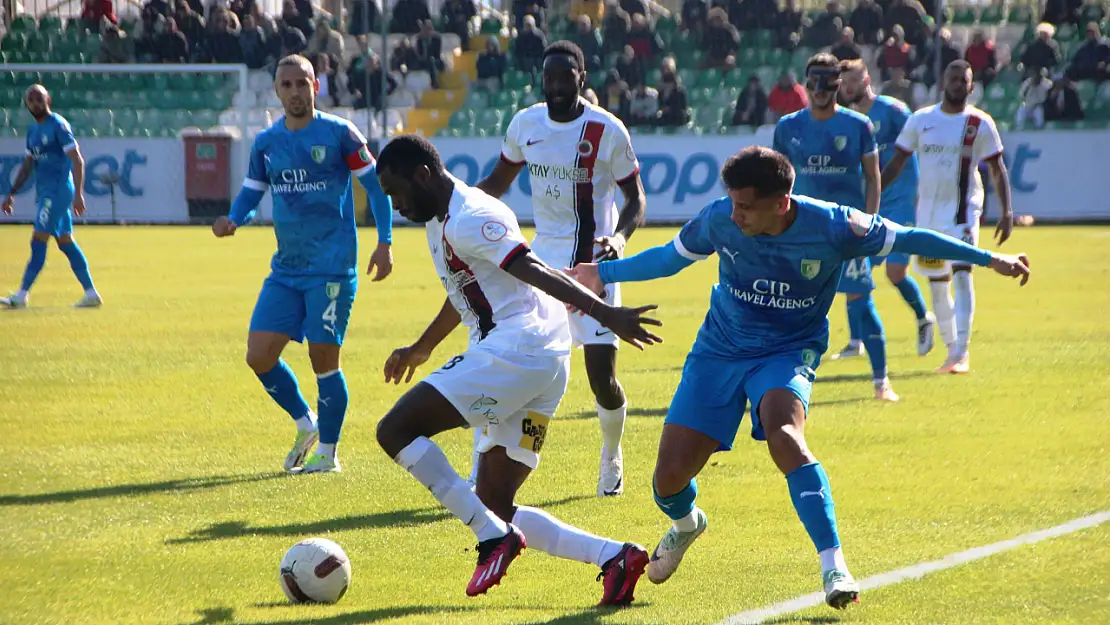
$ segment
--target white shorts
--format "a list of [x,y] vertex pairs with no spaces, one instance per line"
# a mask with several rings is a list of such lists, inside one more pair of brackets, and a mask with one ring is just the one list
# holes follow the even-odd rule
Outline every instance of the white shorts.
[[[979,235],[979,222],[977,217],[965,224],[956,224],[950,221],[932,224],[926,223],[920,224],[916,227],[932,230],[952,237],[974,246],[978,247]],[[952,276],[952,261],[915,256],[913,260],[916,270],[923,275],[930,278],[943,278]]]
[[[586,315],[569,314],[571,338],[575,346],[594,345],[609,345],[619,348],[620,340],[610,329],[604,327],[595,319]],[[561,270],[573,256],[573,246],[562,240],[549,240],[545,241],[537,239],[534,243],[533,252],[548,265]],[[620,284],[606,285],[601,297],[607,304],[614,306],[622,305]],[[595,254],[599,251],[595,245]]]
[[555,413],[567,388],[570,366],[570,355],[532,355],[471,348],[466,352],[449,360],[444,366],[422,380],[434,387],[453,405],[472,427],[485,428],[477,449],[482,454],[497,446],[505,447],[509,457],[534,469],[538,466],[539,456],[550,420]]

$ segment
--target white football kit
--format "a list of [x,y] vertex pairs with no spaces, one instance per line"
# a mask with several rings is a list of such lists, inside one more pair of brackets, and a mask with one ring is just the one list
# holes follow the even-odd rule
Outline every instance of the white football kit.
[[536,469],[548,424],[559,405],[567,387],[571,343],[564,304],[507,273],[503,268],[529,249],[512,211],[497,199],[454,178],[455,188],[445,220],[431,219],[426,225],[426,233],[436,271],[470,336],[470,346],[464,354],[455,357],[424,379],[446,397],[472,427],[485,429],[477,450],[482,453],[496,446],[504,446],[511,458]]
[[[566,123],[551,120],[544,102],[518,112],[509,124],[500,158],[514,165],[526,164],[530,176],[536,233],[532,246],[533,252],[545,263],[556,268],[570,267],[581,262],[592,262],[595,254],[593,239],[615,234],[619,210],[616,201],[620,185],[638,174],[639,167],[626,126],[606,110],[583,101],[585,109],[579,119]],[[570,316],[571,336],[575,344],[619,345],[619,337],[590,317],[574,315]],[[608,285],[602,297],[610,305],[620,306],[620,285]]]
[[[1002,154],[1003,146],[994,120],[986,112],[969,105],[962,113],[950,114],[943,112],[939,104],[916,111],[909,119],[896,141],[898,149],[917,154],[919,166],[918,200],[916,215],[916,226],[943,233],[976,246],[979,238],[979,219],[983,211],[984,189],[978,169],[981,162]],[[914,257],[921,274],[931,277],[942,277],[952,273],[949,261]]]

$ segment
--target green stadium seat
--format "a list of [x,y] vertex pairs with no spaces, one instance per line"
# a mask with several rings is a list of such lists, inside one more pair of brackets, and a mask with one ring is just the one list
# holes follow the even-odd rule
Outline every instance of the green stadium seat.
[[760,50],[750,47],[745,47],[740,50],[737,59],[737,65],[744,69],[748,69],[759,64]]
[[520,108],[526,108],[532,106],[540,101],[540,96],[538,95],[536,90],[530,90],[523,93],[518,104]]
[[56,15],[52,15],[48,14],[41,17],[38,24],[38,30],[48,32],[61,32],[63,29],[63,25],[61,19]]
[[764,55],[764,64],[779,67],[784,67],[790,65],[791,59],[790,53],[780,48],[774,48],[767,51]]
[[0,89],[0,106],[14,109],[19,107],[22,99],[22,90],[16,87],[8,87]]
[[11,51],[19,50],[24,48],[26,44],[26,38],[22,33],[16,32],[11,32],[4,36],[2,41],[0,41],[0,49],[6,52]]
[[1011,24],[1031,24],[1035,16],[1033,6],[1027,5],[1020,5],[1012,6],[1007,16],[1007,22]]
[[488,97],[486,93],[478,90],[471,90],[468,94],[463,106],[463,108],[474,109],[480,109],[488,106]]
[[436,133],[435,137],[461,137],[466,136],[469,132],[459,128],[446,127],[441,129]]
[[648,71],[645,77],[645,82],[650,86],[657,86],[662,83],[661,72],[658,68],[653,68]]
[[1044,130],[1052,130],[1056,131],[1063,130],[1073,130],[1077,129],[1077,124],[1074,122],[1069,122],[1051,121],[1045,123]]
[[761,66],[756,69],[754,73],[760,80],[764,89],[769,91],[777,80],[781,72],[779,68],[768,66]]
[[500,109],[487,107],[476,111],[475,118],[475,128],[491,128],[495,127],[500,128],[502,121],[502,114]]
[[719,69],[712,68],[703,70],[697,77],[697,81],[693,86],[715,89],[719,89],[723,84],[723,72]]
[[997,81],[1001,82],[1019,84],[1023,81],[1022,73],[1016,69],[1018,68],[1011,65],[1004,68],[998,74]]
[[712,102],[713,94],[714,93],[712,89],[708,87],[696,87],[688,90],[689,102],[692,106],[698,107]]
[[454,113],[449,120],[448,127],[462,129],[468,132],[474,125],[474,111],[470,109],[462,109]]
[[0,73],[0,88],[9,87],[13,87],[17,85],[16,78],[14,73],[10,71],[4,71]]
[[490,106],[501,108],[508,107],[515,107],[517,102],[518,97],[517,92],[506,88],[499,92],[490,94],[489,101]]
[[1110,99],[1106,98],[1101,98],[1096,95],[1085,110],[1085,113],[1088,119],[1092,119],[1101,120],[1110,119]]
[[1003,14],[1002,7],[999,3],[998,5],[993,4],[984,7],[979,17],[980,24],[985,25],[997,25],[1001,23],[1003,19]]
[[1057,26],[1054,37],[1059,42],[1071,42],[1077,40],[1077,30],[1073,24],[1065,23]]
[[710,105],[695,108],[694,122],[695,126],[714,126],[719,124],[722,116],[721,107]]
[[511,89],[521,89],[532,84],[532,77],[529,73],[517,70],[513,70],[505,73],[504,80],[504,87]]
[[32,32],[36,30],[36,26],[34,18],[32,16],[25,14],[20,14],[12,22],[10,27],[12,32]]
[[202,129],[207,129],[219,125],[219,111],[208,109],[206,110],[195,111],[193,115],[193,124]]
[[970,25],[975,23],[977,19],[976,8],[972,6],[960,6],[953,9],[952,23],[958,25]]
[[496,34],[500,32],[503,26],[500,18],[494,17],[486,17],[481,23],[480,34]]
[[1084,26],[1091,21],[1098,23],[1106,16],[1106,10],[1101,4],[1095,3],[1087,3],[1080,10],[1080,21]]
[[692,67],[685,67],[678,70],[678,77],[685,86],[696,86],[699,81],[701,71]]
[[655,31],[661,34],[665,32],[672,33],[676,31],[678,26],[674,17],[668,16],[662,16],[655,22]]
[[774,44],[774,32],[770,30],[757,30],[752,33],[751,40],[751,45],[759,48],[768,49],[772,48]]

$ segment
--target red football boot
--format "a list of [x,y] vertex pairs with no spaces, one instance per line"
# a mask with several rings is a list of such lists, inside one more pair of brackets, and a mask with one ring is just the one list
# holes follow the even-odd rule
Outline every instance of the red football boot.
[[478,562],[477,567],[466,589],[466,594],[471,597],[486,593],[491,587],[498,585],[505,575],[509,565],[527,546],[524,535],[514,526],[509,524],[509,533],[502,537],[481,542],[478,546]]
[[604,579],[604,591],[599,606],[629,606],[634,599],[634,593],[637,582],[644,572],[650,560],[648,552],[640,546],[632,543],[625,543],[621,551],[602,566],[602,571],[598,576],[598,580]]

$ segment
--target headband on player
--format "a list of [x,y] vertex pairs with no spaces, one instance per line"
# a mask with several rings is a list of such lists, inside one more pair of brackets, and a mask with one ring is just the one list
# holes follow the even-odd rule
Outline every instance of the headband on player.
[[807,72],[807,77],[806,84],[807,88],[813,91],[836,91],[840,85],[840,72],[839,68],[827,67],[811,67]]

